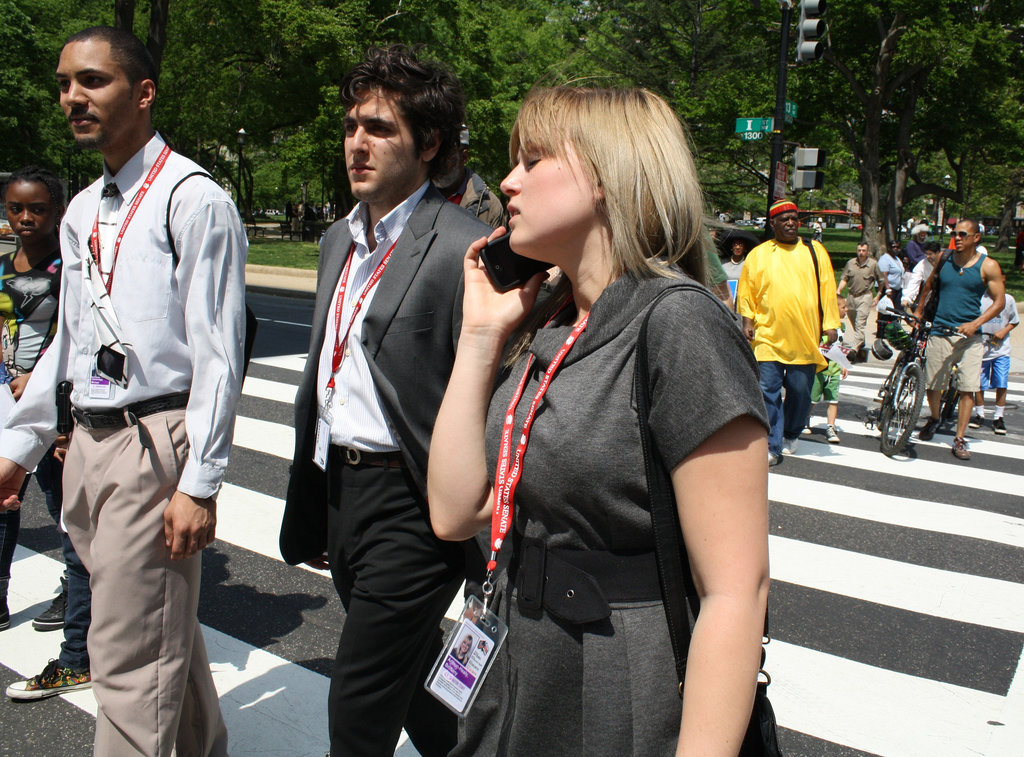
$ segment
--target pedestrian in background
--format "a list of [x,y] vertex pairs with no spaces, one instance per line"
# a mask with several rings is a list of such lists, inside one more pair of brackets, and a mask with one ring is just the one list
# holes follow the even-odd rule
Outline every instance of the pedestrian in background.
[[869,245],[865,242],[860,242],[857,246],[856,255],[845,264],[837,289],[838,295],[849,286],[845,309],[850,322],[852,336],[847,343],[851,350],[850,357],[862,362],[867,361],[866,333],[867,324],[871,309],[876,305],[885,288],[885,279],[878,267],[877,262],[869,255]]
[[[57,228],[64,211],[64,187],[53,173],[30,165],[13,173],[4,188],[3,197],[13,232],[19,237],[20,249],[0,259],[0,340],[3,346],[3,373],[10,378],[9,386],[16,401],[23,395],[33,369],[54,338],[58,323],[62,263]],[[65,569],[59,594],[45,611],[31,621],[37,631],[63,630],[64,639],[58,657],[50,661],[37,676],[10,684],[5,693],[14,700],[35,700],[91,686],[90,666],[86,640],[89,626],[91,597],[88,574],[69,537],[61,525],[63,456],[67,440],[63,438],[41,458],[34,473],[60,537]],[[0,597],[6,600],[6,584],[19,528],[20,509],[0,513]],[[5,628],[6,601],[0,601],[0,629]],[[25,495],[24,484],[18,500]]]
[[[960,219],[953,233],[956,248],[953,254],[945,257],[925,284],[916,313],[917,318],[923,318],[923,309],[933,288],[938,288],[939,300],[933,322],[956,331],[956,336],[933,334],[928,339],[925,373],[930,416],[919,432],[919,438],[924,441],[931,440],[940,423],[941,395],[948,385],[953,364],[958,365],[958,388],[960,393],[956,431],[952,447],[952,454],[963,461],[971,458],[965,437],[974,401],[974,393],[979,391],[983,350],[980,327],[1000,314],[1005,305],[1005,286],[999,264],[978,249],[981,236],[976,222],[970,219]],[[981,297],[987,292],[992,303],[985,311],[981,310]]]
[[810,407],[810,392],[815,373],[828,365],[819,348],[823,334],[828,345],[835,341],[841,324],[837,308],[835,278],[828,253],[820,243],[800,239],[798,232],[800,226],[797,206],[790,200],[779,200],[770,207],[769,216],[775,238],[754,248],[748,257],[740,277],[737,293],[737,309],[743,320],[743,330],[751,341],[760,370],[760,386],[768,412],[771,429],[769,437],[769,465],[779,464],[781,456],[795,453]]
[[[984,392],[993,389],[995,393],[995,405],[992,418],[992,426],[995,434],[1006,435],[1006,429],[1004,417],[1011,359],[1011,343],[1009,339],[1010,332],[1019,325],[1019,316],[1015,300],[1009,293],[1005,293],[1005,304],[999,314],[982,325],[984,349],[982,361],[980,390],[974,394],[975,411],[968,425],[972,428],[979,428],[984,424],[987,414],[984,399]],[[981,300],[981,310],[986,313],[994,302],[987,290]],[[1002,280],[1005,288],[1005,275],[1001,275]]]

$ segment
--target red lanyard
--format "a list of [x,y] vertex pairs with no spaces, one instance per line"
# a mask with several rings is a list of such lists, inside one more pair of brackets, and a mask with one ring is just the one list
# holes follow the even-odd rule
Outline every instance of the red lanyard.
[[521,398],[530,372],[533,356],[528,359],[526,368],[509,404],[505,417],[494,485],[494,502],[491,533],[491,556],[486,570],[493,571],[496,566],[496,557],[512,524],[514,509],[514,494],[522,474],[522,464],[536,412],[556,372],[586,326],[589,318],[589,313],[572,331],[555,355],[546,370],[524,420],[521,433],[513,455],[512,450],[512,437],[514,430],[516,409]]
[[351,316],[343,336],[340,331],[344,300],[351,263],[355,253],[356,246],[353,242],[340,280],[335,310],[335,342],[332,360],[332,368],[330,377],[327,383],[327,389],[331,390],[335,389],[335,375],[339,369],[343,360],[348,339],[355,320],[362,307],[364,301],[370,291],[378,282],[387,266],[396,244],[397,240],[388,250],[384,257],[371,276],[359,297],[353,306]]
[[[146,177],[141,188],[136,194],[125,219],[115,239],[111,267],[105,286],[108,295],[111,293],[115,269],[120,246],[127,229],[144,197],[155,179],[165,165],[167,159],[171,153],[170,147],[166,144],[161,151]],[[90,245],[93,258],[101,277],[103,277],[100,254],[99,235],[99,214],[98,211],[90,237]]]

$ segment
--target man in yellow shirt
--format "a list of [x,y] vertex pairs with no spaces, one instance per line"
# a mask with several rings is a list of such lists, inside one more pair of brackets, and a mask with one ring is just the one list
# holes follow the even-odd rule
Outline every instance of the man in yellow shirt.
[[821,337],[825,335],[828,345],[836,340],[841,321],[838,313],[834,273],[828,253],[820,243],[801,240],[797,233],[800,225],[797,206],[789,200],[779,200],[770,207],[769,220],[775,238],[754,248],[747,258],[737,286],[737,310],[742,317],[744,332],[751,341],[760,369],[760,383],[771,426],[769,438],[769,465],[776,465],[784,454],[793,454],[809,413],[811,385],[816,372],[826,367],[827,361],[819,349]]

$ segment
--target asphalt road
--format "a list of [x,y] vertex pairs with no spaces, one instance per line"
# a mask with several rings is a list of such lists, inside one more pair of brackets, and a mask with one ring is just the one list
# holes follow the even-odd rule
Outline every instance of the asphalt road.
[[[879,454],[877,438],[862,423],[887,366],[857,366],[840,392],[840,446],[825,444],[819,417],[795,454],[770,474],[772,575],[771,616],[773,638],[766,663],[773,681],[769,691],[782,727],[782,748],[787,757],[948,756],[1020,757],[1024,750],[1024,413],[1015,408],[1024,402],[1024,380],[1017,376],[1011,387],[1007,437],[995,437],[990,429],[971,430],[973,461],[964,464],[949,454],[950,435],[940,432],[931,443],[914,442],[908,457],[889,459]],[[254,359],[244,391],[227,483],[220,497],[218,540],[205,554],[200,612],[234,755],[322,756],[327,749],[325,708],[327,675],[344,614],[327,575],[282,564],[275,546],[292,445],[291,404],[308,341],[311,300],[251,293],[249,300],[261,323]],[[33,632],[29,621],[50,602],[61,570],[57,537],[34,486],[24,509],[23,532],[11,583],[12,628],[0,634],[0,686],[37,673],[58,650],[61,634]],[[89,691],[29,704],[0,701],[0,756],[91,755],[94,699]],[[406,743],[397,754],[410,757],[416,752]]]

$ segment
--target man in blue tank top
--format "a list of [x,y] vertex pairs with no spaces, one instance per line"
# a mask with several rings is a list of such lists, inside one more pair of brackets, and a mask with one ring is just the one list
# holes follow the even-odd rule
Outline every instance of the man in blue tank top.
[[[925,370],[930,417],[918,435],[923,442],[931,439],[940,422],[940,400],[942,392],[948,384],[951,367],[958,365],[958,387],[960,394],[956,432],[951,452],[960,460],[970,460],[970,454],[964,437],[973,406],[973,393],[979,389],[983,346],[980,326],[1000,314],[1004,305],[1005,287],[999,263],[976,248],[981,238],[977,221],[962,218],[956,225],[953,235],[955,250],[932,274],[926,283],[917,312],[919,318],[932,290],[937,287],[939,300],[934,323],[957,330],[958,336],[931,335],[928,342]],[[987,292],[993,304],[982,313],[980,297]]]

